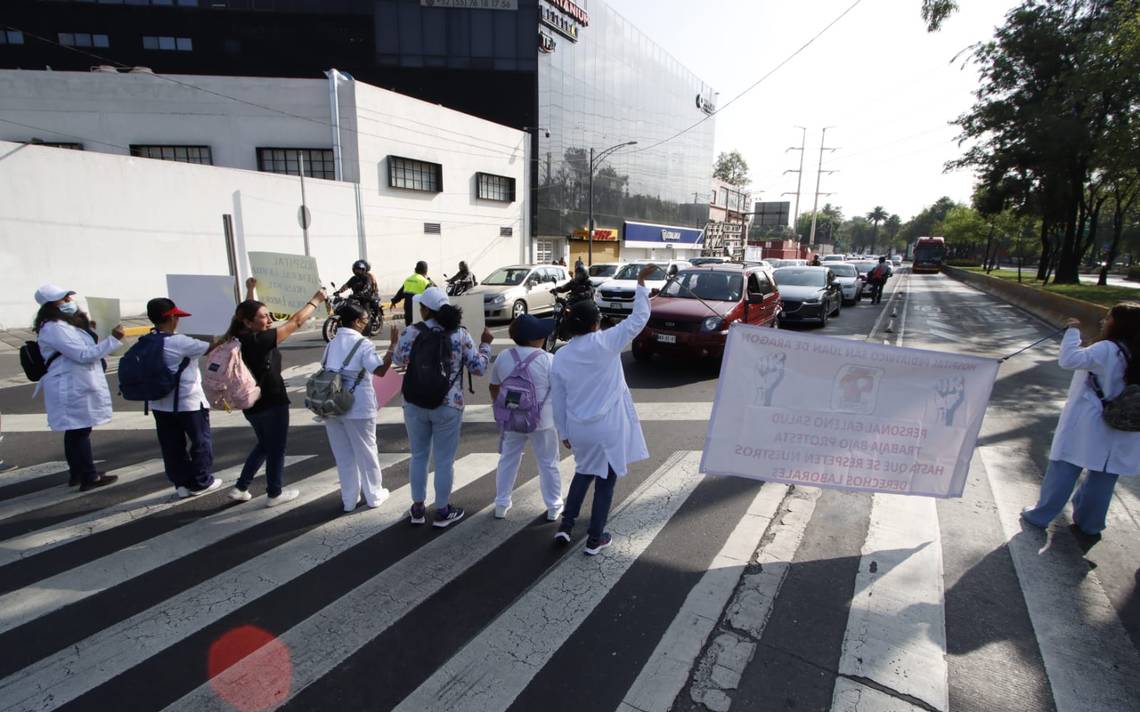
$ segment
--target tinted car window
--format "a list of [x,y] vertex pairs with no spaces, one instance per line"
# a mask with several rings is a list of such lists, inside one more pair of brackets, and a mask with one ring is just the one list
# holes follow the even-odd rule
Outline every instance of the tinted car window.
[[616,273],[618,266],[610,264],[612,265],[595,265],[590,267],[588,271],[590,276],[595,277],[611,277]]
[[482,282],[483,285],[503,285],[512,286],[522,284],[531,270],[524,268],[504,268],[495,271]]
[[[629,264],[622,268],[615,277],[615,279],[622,280],[636,280],[640,271],[644,268],[645,264]],[[667,277],[665,271],[658,266],[654,272],[645,279],[651,281],[664,281]]]
[[740,301],[743,285],[743,278],[742,274],[714,271],[682,271],[661,290],[661,295],[678,298],[697,298],[708,301]]
[[778,284],[792,286],[811,286],[822,287],[826,285],[827,279],[827,270],[809,268],[787,267],[776,270],[775,277]]
[[833,265],[829,265],[829,269],[838,277],[853,277],[857,276],[857,271],[854,266],[847,264],[835,264]]

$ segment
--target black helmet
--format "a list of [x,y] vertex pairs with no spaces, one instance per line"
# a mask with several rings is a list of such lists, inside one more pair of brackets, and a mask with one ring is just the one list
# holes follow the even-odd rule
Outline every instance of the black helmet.
[[574,277],[580,281],[588,279],[589,275],[585,267],[581,265],[577,265],[574,271]]
[[352,268],[353,272],[359,271],[370,272],[370,264],[365,260],[358,260],[353,263]]

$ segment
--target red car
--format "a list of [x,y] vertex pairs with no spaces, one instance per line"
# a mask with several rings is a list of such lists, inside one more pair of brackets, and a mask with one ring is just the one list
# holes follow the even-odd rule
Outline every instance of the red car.
[[726,263],[683,269],[664,286],[651,300],[651,316],[647,326],[633,341],[632,352],[636,360],[643,361],[656,354],[686,358],[721,357],[724,351],[729,325],[737,322],[776,328],[781,307],[780,296],[769,268],[761,266],[746,266],[739,263]]

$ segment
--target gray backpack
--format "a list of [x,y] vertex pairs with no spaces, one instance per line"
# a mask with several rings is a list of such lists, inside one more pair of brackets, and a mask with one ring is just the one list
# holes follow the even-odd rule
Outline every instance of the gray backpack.
[[339,370],[331,370],[327,368],[328,347],[327,347],[319,370],[309,378],[306,384],[306,393],[305,406],[320,418],[342,416],[352,408],[354,401],[354,392],[365,374],[365,370],[361,368],[350,388],[344,388],[342,371],[346,368],[365,339],[360,339],[349,352]]
[[[1107,400],[1095,375],[1090,372],[1089,377],[1089,385],[1101,401],[1103,408],[1102,417],[1111,428],[1127,432],[1140,432],[1140,384],[1127,384],[1122,392],[1115,398]],[[1126,363],[1126,369],[1130,365],[1131,357],[1127,349],[1117,344]]]

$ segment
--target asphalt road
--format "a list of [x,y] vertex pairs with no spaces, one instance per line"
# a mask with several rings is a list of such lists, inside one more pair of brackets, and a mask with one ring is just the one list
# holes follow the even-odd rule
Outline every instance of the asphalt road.
[[[101,467],[125,475],[117,485],[78,497],[67,491],[60,437],[36,425],[42,409],[28,385],[0,389],[6,431],[2,455],[24,468],[0,478],[0,709],[585,710],[1085,710],[1140,709],[1140,604],[1135,553],[1140,545],[1140,501],[1134,481],[1121,480],[1105,540],[1084,553],[1061,521],[1050,534],[1019,529],[1015,513],[1034,496],[1069,375],[1057,368],[1055,343],[1003,364],[963,499],[941,500],[849,493],[700,476],[696,467],[717,385],[718,365],[623,362],[652,455],[617,486],[611,520],[616,544],[596,559],[551,547],[530,455],[525,460],[509,518],[491,518],[498,434],[486,415],[486,379],[476,378],[460,447],[454,500],[469,516],[444,532],[406,525],[408,445],[398,412],[385,412],[377,429],[391,499],[379,509],[343,515],[324,429],[303,416],[292,419],[286,480],[304,493],[297,504],[270,509],[230,502],[223,493],[174,501],[160,467],[154,433],[136,405],[116,400],[117,420],[93,436]],[[1028,315],[940,275],[894,277],[882,306],[849,307],[820,334],[998,357],[1049,333]],[[253,440],[240,415],[214,414],[216,470],[232,481]],[[295,388],[320,356],[319,336],[307,333],[285,344],[284,357]]]

